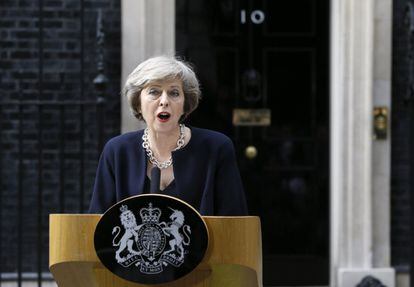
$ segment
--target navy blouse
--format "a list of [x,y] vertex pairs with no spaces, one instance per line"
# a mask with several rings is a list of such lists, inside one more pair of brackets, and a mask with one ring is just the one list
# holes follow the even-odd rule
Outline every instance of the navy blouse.
[[[198,128],[190,127],[192,132],[191,138],[187,145],[179,150],[172,152],[175,192],[177,197],[189,203],[203,215],[220,215],[224,216],[237,215],[247,215],[246,201],[238,168],[232,141],[226,136],[218,132]],[[142,147],[142,140],[143,130],[116,136],[108,141],[104,148],[98,165],[89,213],[103,213],[111,206],[117,202],[128,197],[145,193],[145,183],[147,167],[147,157],[145,151]]]
[[[180,196],[179,195],[177,192],[176,186],[175,184],[175,180],[173,179],[164,189],[159,192],[160,194],[164,194],[176,197]],[[149,177],[147,176],[146,176],[144,184],[144,188],[143,193],[149,194],[150,192],[151,194],[151,181]]]

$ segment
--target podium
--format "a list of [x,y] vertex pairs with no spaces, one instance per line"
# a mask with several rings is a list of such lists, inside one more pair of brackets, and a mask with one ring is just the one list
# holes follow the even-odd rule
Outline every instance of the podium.
[[262,256],[260,218],[253,216],[231,217],[205,216],[203,218],[208,226],[209,234],[209,245],[203,261],[190,273],[182,278],[169,283],[153,285],[144,285],[127,281],[113,274],[102,265],[95,252],[94,245],[94,230],[102,215],[82,214],[51,214],[50,219],[50,237],[49,267],[59,287],[111,287],[115,286],[130,287],[150,286],[185,287],[262,287]]

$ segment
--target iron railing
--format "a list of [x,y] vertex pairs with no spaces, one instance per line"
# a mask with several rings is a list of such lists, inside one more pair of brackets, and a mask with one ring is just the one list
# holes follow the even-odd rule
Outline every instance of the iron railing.
[[[80,0],[79,27],[79,95],[77,100],[44,100],[44,12],[44,0],[38,0],[38,70],[37,91],[32,100],[23,99],[21,90],[19,99],[0,101],[0,183],[0,242],[9,235],[3,229],[4,222],[16,221],[16,231],[15,249],[5,244],[0,245],[0,260],[7,256],[14,258],[15,268],[6,270],[0,261],[0,287],[4,281],[15,281],[19,287],[27,280],[36,281],[39,287],[43,282],[52,279],[47,267],[48,255],[48,213],[65,213],[68,197],[72,203],[77,201],[77,208],[71,208],[70,212],[85,213],[87,203],[85,187],[86,179],[91,182],[91,174],[84,174],[92,168],[86,168],[87,162],[96,167],[99,153],[103,146],[104,134],[104,114],[105,102],[104,98],[107,81],[103,69],[104,53],[103,49],[105,36],[101,13],[98,14],[97,30],[97,60],[98,74],[94,81],[97,96],[92,100],[85,97],[85,72],[84,55],[85,51],[84,36],[85,32],[84,9],[84,0]],[[75,161],[76,168],[71,169],[71,174],[75,170],[78,184],[68,185],[68,172],[67,163]],[[25,222],[28,217],[28,213],[33,223],[31,233],[35,233],[26,245],[25,238],[27,232]],[[59,185],[54,186],[49,179],[51,164],[57,166],[54,175]],[[13,206],[16,214],[4,214],[4,206],[10,204],[11,200],[15,200]],[[57,204],[51,208],[44,203],[52,197],[53,192],[57,193]],[[24,71],[18,71],[14,79],[18,87],[22,86]],[[4,176],[7,166],[16,166],[12,178]],[[35,259],[28,260],[25,250],[35,248]],[[16,136],[17,148],[4,139],[11,135]],[[17,114],[15,118],[5,117],[6,110],[15,110]],[[64,81],[66,71],[60,71],[60,80]],[[30,196],[30,204],[34,203],[27,212],[27,201]],[[28,140],[35,149],[28,151]],[[57,131],[52,138],[49,134],[50,130]],[[68,137],[71,145],[77,144],[75,148],[68,145]],[[27,269],[27,262],[32,263],[31,267]],[[73,173],[70,177],[72,183],[74,179]],[[35,179],[27,179],[35,174]],[[47,159],[53,153],[53,159]],[[67,127],[73,124],[77,127]],[[50,164],[46,170],[45,164]],[[27,113],[30,117],[26,118]]]

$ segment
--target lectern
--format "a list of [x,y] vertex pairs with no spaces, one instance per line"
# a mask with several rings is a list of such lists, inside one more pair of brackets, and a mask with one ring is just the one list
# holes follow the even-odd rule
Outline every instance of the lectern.
[[[184,277],[169,283],[155,285],[155,286],[182,287],[262,287],[262,255],[260,219],[253,216],[230,217],[204,216],[209,232],[209,245],[203,261],[190,273]],[[101,216],[86,214],[51,214],[50,219],[50,242],[49,267],[59,287],[125,287],[154,286],[135,283],[127,281],[113,274],[101,264],[95,252],[94,245],[94,231]]]

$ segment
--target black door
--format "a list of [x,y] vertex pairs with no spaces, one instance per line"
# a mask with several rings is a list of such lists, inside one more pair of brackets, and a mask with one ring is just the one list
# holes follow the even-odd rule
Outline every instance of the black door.
[[329,46],[329,0],[300,0],[294,1],[254,0],[176,0],[176,48],[179,54],[194,63],[202,85],[203,98],[199,107],[188,122],[192,125],[221,131],[232,138],[237,150],[239,165],[247,195],[250,214],[261,216],[263,235],[264,285],[328,285],[329,281]]

